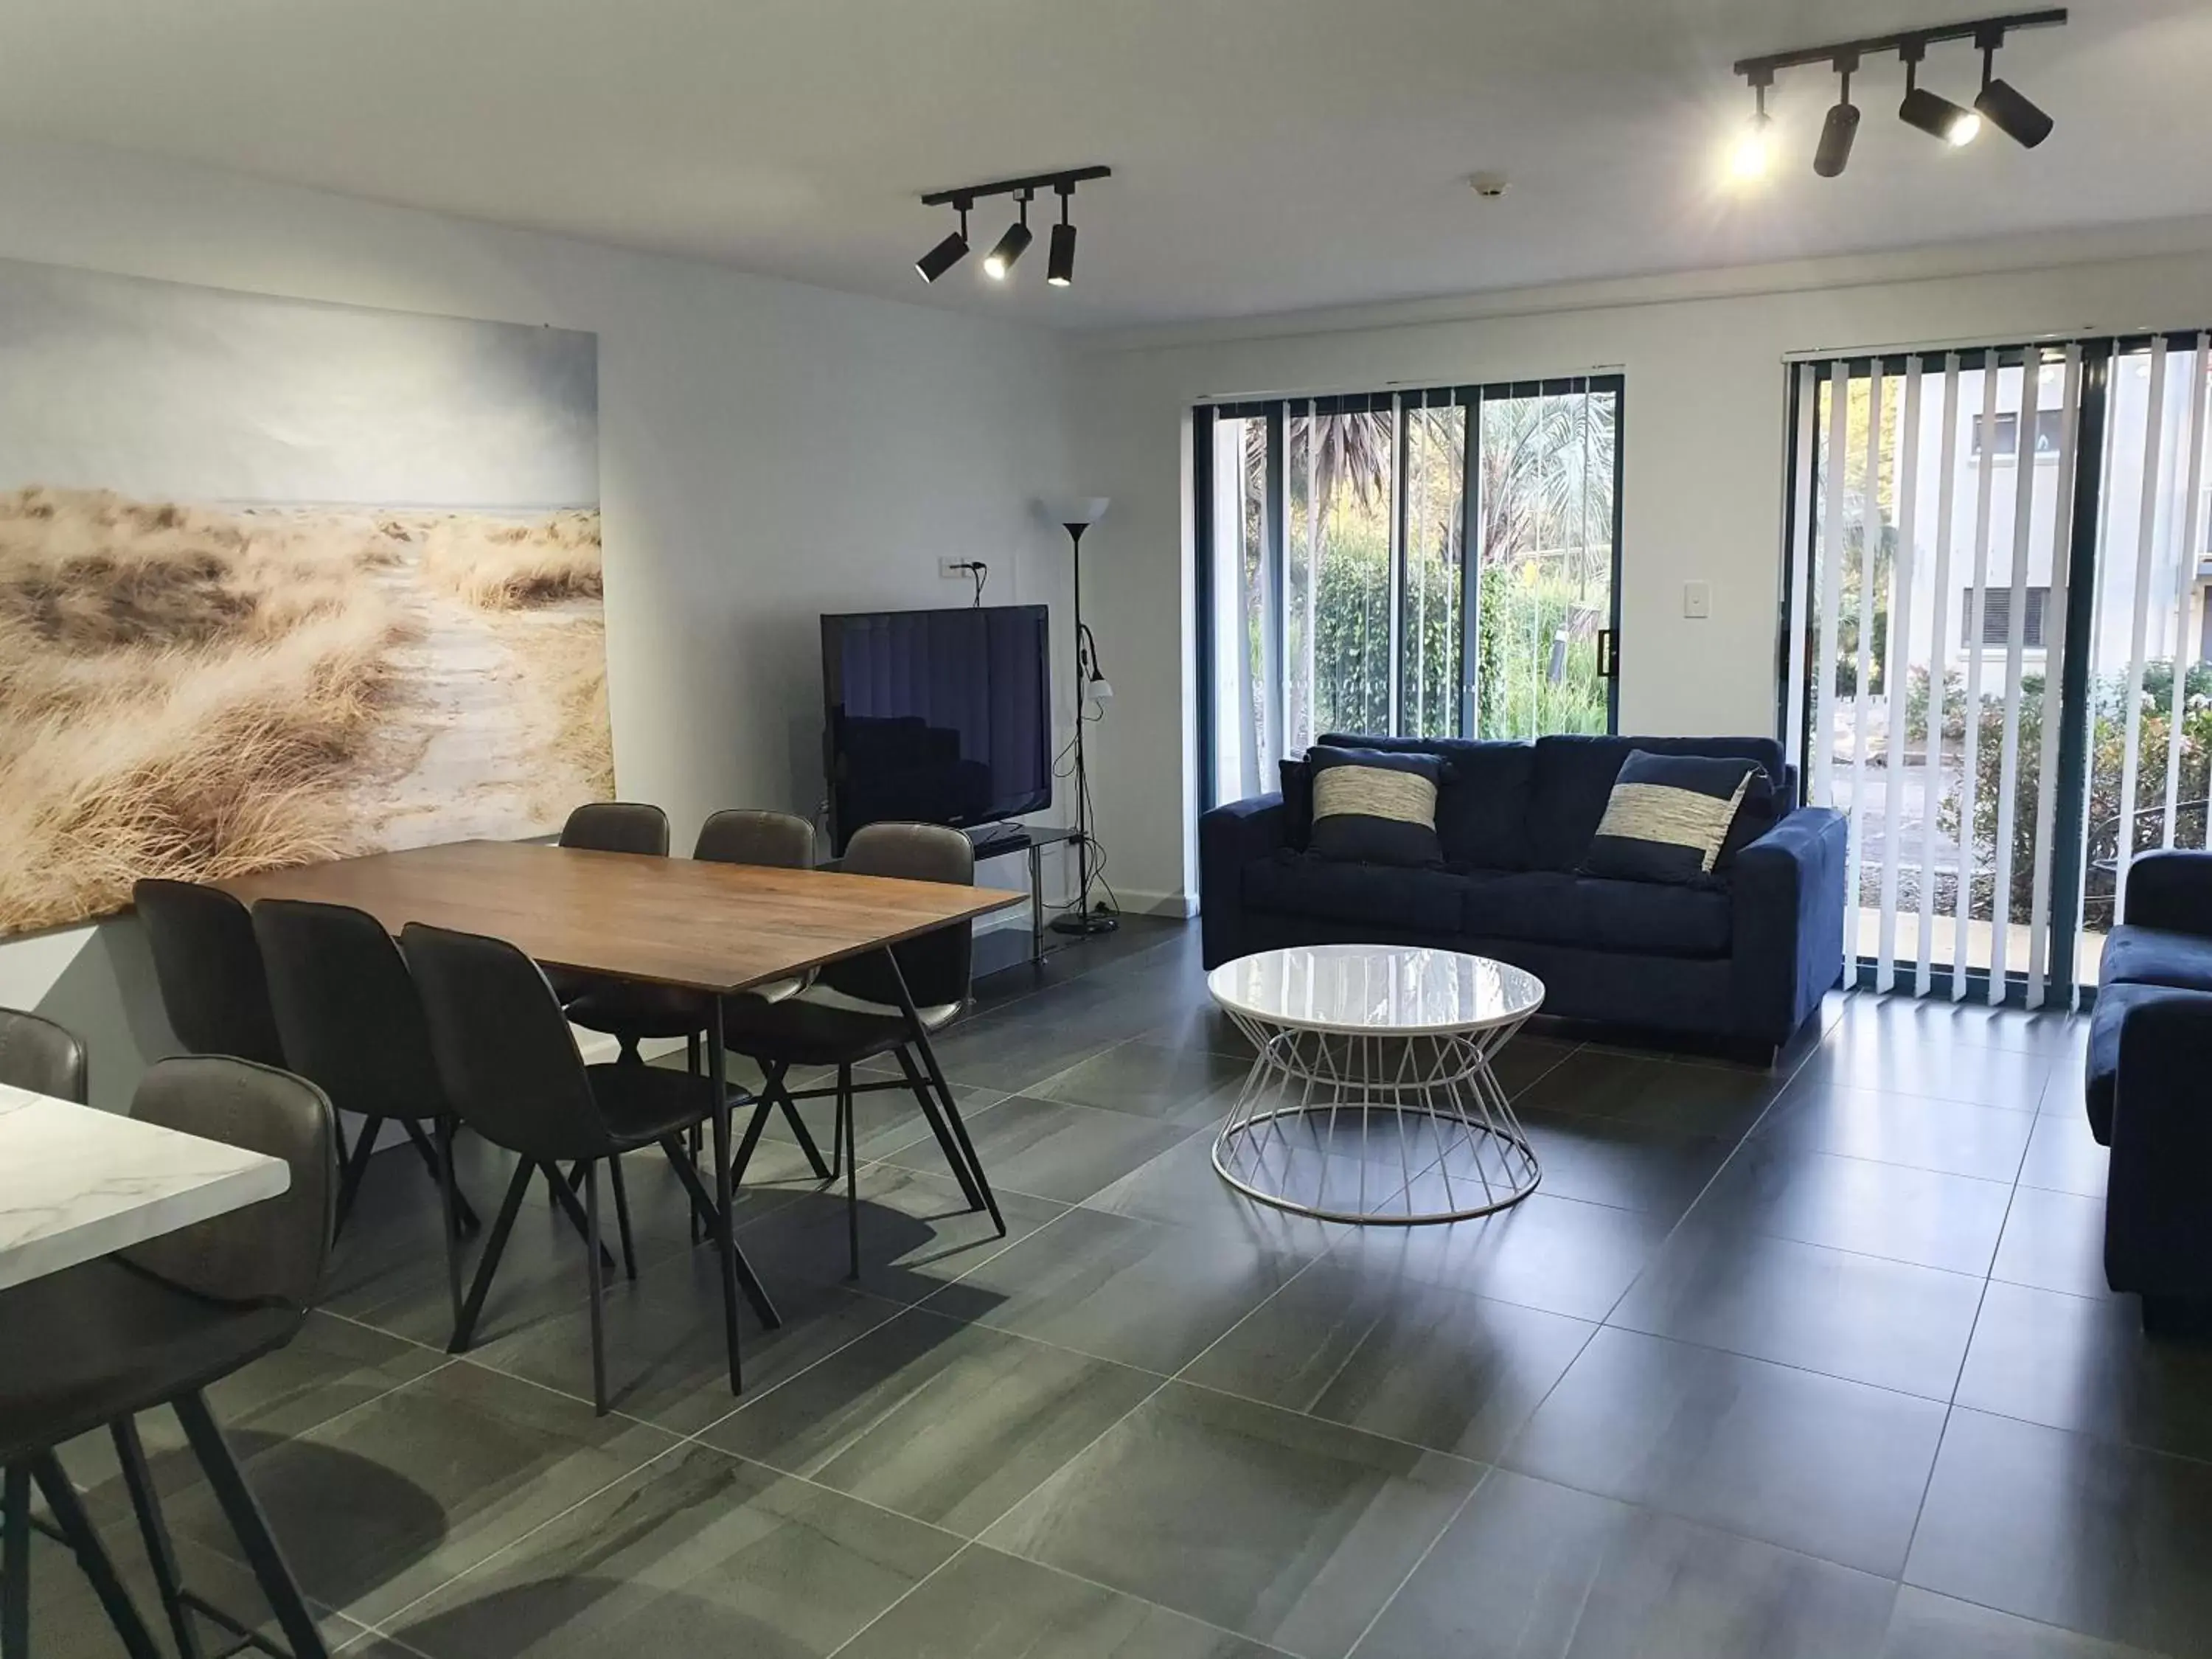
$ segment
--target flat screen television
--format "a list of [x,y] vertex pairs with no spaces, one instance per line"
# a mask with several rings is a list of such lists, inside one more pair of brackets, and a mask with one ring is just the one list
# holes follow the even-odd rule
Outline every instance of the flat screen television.
[[966,828],[1042,810],[1052,799],[1048,608],[1042,605],[1012,605],[823,616],[822,626],[831,845],[840,857],[853,831],[872,822],[907,819]]

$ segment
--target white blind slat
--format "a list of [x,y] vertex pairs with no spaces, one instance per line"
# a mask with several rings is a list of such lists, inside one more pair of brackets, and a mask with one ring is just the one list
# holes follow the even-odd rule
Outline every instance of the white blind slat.
[[2141,708],[2156,537],[2166,359],[2166,343],[2162,337],[2154,338],[2150,346],[2148,388],[2142,456],[2142,483],[2135,558],[2130,657],[2126,678],[2124,738],[2117,829],[2116,892],[2124,895],[2128,872],[2132,861],[2136,827],[2134,816],[2140,767]]
[[1960,361],[1955,352],[1944,359],[1931,637],[1926,739],[1925,781],[1919,844],[1921,882],[1915,975],[1915,994],[1926,995],[1931,988],[1936,861],[1934,855],[1943,785],[1942,757],[1947,696],[1947,659],[1949,635],[1949,596],[1960,407]]
[[1853,709],[1853,754],[1846,863],[1845,910],[1852,955],[1864,953],[1863,916],[1860,902],[1863,827],[1866,807],[1869,716],[1875,588],[1875,569],[1881,520],[1879,496],[1880,459],[1884,376],[1877,359],[1869,377],[1866,423]]
[[1914,568],[1923,368],[1917,357],[1908,366],[1898,441],[1897,550],[1893,563],[1889,627],[1883,646],[1884,729],[1885,736],[1883,814],[1885,844],[1880,889],[1876,988],[1884,993],[1894,988],[1897,899],[1905,838],[1900,835],[1906,743],[1904,722],[1909,698],[1915,582]]
[[2060,719],[2058,690],[2064,680],[2073,492],[2075,481],[2082,355],[2077,343],[2066,352],[2051,534],[2050,597],[2045,618],[2045,666],[2038,775],[2026,1006],[2039,1009],[2045,1002],[2048,955],[2052,925],[2051,890]]
[[1978,470],[1972,559],[1967,591],[1962,600],[1968,620],[1960,795],[1956,866],[1958,872],[1953,944],[1953,1000],[1966,999],[1975,844],[1972,829],[1976,815],[1983,671],[1979,641],[1983,639],[1994,469],[1990,463],[1994,453],[2000,372],[1996,352],[1984,353],[1982,369],[1982,406],[1977,434],[1982,459]]
[[2034,481],[2036,477],[2035,435],[2039,427],[2041,380],[2039,354],[2031,349],[2023,354],[2015,431],[2014,494],[2005,637],[2004,696],[2001,739],[1992,904],[1992,931],[1988,997],[1993,1006],[2002,1002],[2009,963],[2019,750],[2028,566],[2033,525]]
[[2176,844],[2179,792],[2182,767],[2185,684],[2191,656],[2188,624],[2202,543],[2198,521],[2203,483],[2203,427],[2205,404],[2207,337],[2200,333],[2190,360],[2182,470],[2185,474],[2180,540],[2174,549],[2175,580],[2172,599],[2172,669],[2160,846],[2171,848]]
[[1844,557],[1842,530],[1846,445],[1848,439],[1849,376],[1846,364],[1839,361],[1831,366],[1828,383],[1830,397],[1828,434],[1824,453],[1824,502],[1818,552],[1821,586],[1819,620],[1819,653],[1814,672],[1809,801],[1823,807],[1834,806],[1832,772],[1841,569]]

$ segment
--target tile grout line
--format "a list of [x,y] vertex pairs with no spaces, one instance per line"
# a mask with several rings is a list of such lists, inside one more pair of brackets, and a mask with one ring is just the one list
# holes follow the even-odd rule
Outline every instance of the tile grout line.
[[1905,1543],[1904,1558],[1899,1568],[1900,1582],[1909,1570],[1911,1555],[1922,1526],[1941,1457],[1958,1404],[1958,1394],[1987,1303],[1988,1291],[2019,1191],[2019,1172],[2026,1167],[2027,1146],[2023,1144],[2007,1207],[1991,1249],[1990,1269],[1984,1276],[1976,1309],[1945,1405],[1944,1415]]
[[1497,1471],[1497,1464],[1486,1464],[1472,1487],[1373,1613],[1347,1650],[1345,1659],[1356,1659],[1359,1650],[1414,1577]]

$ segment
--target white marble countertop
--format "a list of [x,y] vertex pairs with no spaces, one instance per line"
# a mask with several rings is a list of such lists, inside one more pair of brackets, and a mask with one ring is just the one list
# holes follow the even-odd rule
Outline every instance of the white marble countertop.
[[0,1084],[0,1290],[48,1274],[285,1192],[290,1168],[280,1159]]
[[1503,962],[1437,949],[1370,945],[1323,945],[1269,951],[1221,964],[1208,975],[1209,993],[1223,1008],[1273,1026],[1338,1033],[1380,1036],[1464,1033],[1525,1019],[1540,1006],[1545,988],[1535,976]]

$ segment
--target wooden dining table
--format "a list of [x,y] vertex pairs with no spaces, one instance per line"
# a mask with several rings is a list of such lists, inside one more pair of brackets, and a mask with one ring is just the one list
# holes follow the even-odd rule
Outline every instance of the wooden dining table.
[[[247,903],[272,897],[346,905],[368,913],[396,935],[410,921],[499,938],[547,966],[700,993],[708,1073],[718,1103],[714,1132],[725,1320],[733,1388],[738,1385],[736,1284],[739,1272],[732,1218],[731,1100],[720,1000],[860,955],[884,953],[914,1047],[968,1156],[973,1158],[925,1028],[890,946],[948,926],[966,923],[1024,902],[1018,892],[968,885],[491,841],[470,841],[313,864],[230,878],[216,884]],[[995,1200],[985,1186],[981,1194],[1001,1229]],[[762,1297],[763,1318],[775,1317]]]

